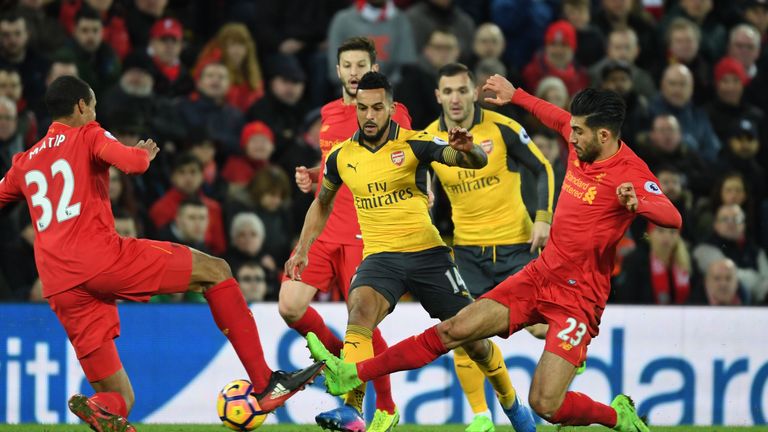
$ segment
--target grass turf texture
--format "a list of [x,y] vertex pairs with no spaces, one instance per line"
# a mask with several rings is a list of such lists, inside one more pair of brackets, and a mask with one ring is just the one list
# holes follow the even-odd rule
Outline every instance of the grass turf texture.
[[[137,431],[142,432],[226,432],[231,430],[223,426],[217,425],[152,424],[152,425],[137,424]],[[8,425],[0,424],[0,432],[90,432],[89,428],[83,425],[39,425],[35,424],[15,425]],[[675,427],[651,427],[651,432],[721,432],[725,431],[742,432],[768,432],[768,426],[752,427],[735,427],[713,426],[692,427],[688,426],[677,426]],[[398,426],[395,430],[399,432],[464,432],[465,425],[424,426],[405,424]],[[320,432],[320,428],[314,425],[266,425],[256,430],[260,432]],[[609,431],[610,429],[599,426],[591,427],[561,427],[561,432],[593,432]],[[555,432],[555,426],[539,426],[537,432]],[[508,426],[497,427],[496,431],[501,432],[513,432],[512,428]]]

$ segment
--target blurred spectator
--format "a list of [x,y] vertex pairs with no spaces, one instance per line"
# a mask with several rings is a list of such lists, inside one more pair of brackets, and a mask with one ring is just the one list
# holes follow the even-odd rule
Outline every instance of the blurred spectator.
[[713,0],[680,0],[678,4],[665,12],[663,20],[659,24],[659,30],[660,34],[668,34],[667,28],[678,18],[683,18],[692,22],[700,33],[700,52],[708,62],[712,62],[721,57],[724,53],[727,37],[725,28],[721,23],[720,19],[713,12]]
[[205,236],[205,245],[213,254],[220,255],[226,250],[226,240],[220,204],[214,200],[203,195],[201,189],[203,181],[202,164],[199,160],[190,154],[180,154],[175,160],[171,175],[171,182],[172,188],[163,196],[154,203],[150,209],[149,215],[156,229],[162,229],[176,218],[178,208],[182,201],[188,198],[198,197],[204,203],[208,210],[208,226]]
[[205,239],[209,224],[209,215],[207,205],[198,197],[192,196],[183,200],[179,203],[174,221],[169,224],[158,233],[158,238],[161,240],[182,244],[193,248],[203,252],[209,253],[205,243]]
[[228,103],[226,99],[230,86],[229,73],[225,65],[219,63],[209,63],[203,67],[197,83],[197,93],[178,103],[178,109],[184,125],[190,130],[197,128],[203,128],[208,136],[219,145],[223,156],[239,152],[239,134],[243,124],[243,115],[238,109]]
[[611,90],[621,95],[625,102],[626,106],[626,116],[621,131],[621,139],[631,147],[636,148],[638,134],[643,130],[647,130],[650,123],[649,104],[647,99],[635,91],[632,76],[632,69],[628,63],[617,61],[605,63],[602,73],[601,80],[603,89]]
[[[401,77],[400,69],[403,64],[414,63],[417,59],[417,52],[411,24],[406,15],[399,11],[390,0],[359,0],[352,6],[339,12],[334,16],[328,31],[328,53],[336,53],[340,45],[350,37],[359,36],[366,36],[375,42],[378,62],[381,71],[394,84],[398,83]],[[327,61],[328,74],[333,83],[337,83],[336,72],[337,58],[333,55],[329,55]]]
[[253,303],[265,301],[268,289],[266,279],[266,272],[257,262],[245,262],[235,273],[235,277],[239,284],[240,288],[247,303]]
[[723,57],[714,68],[715,86],[715,97],[706,104],[705,108],[714,130],[722,142],[726,141],[733,125],[742,119],[748,119],[759,125],[763,124],[764,112],[755,106],[746,101],[743,95],[749,80],[742,64],[732,57]]
[[134,193],[132,184],[129,176],[123,173],[114,167],[109,167],[109,188],[108,193],[113,213],[125,214],[131,217],[143,220],[146,216],[145,210],[142,204],[137,198]]
[[84,7],[89,7],[97,12],[103,24],[103,41],[111,47],[121,60],[125,58],[132,50],[131,42],[127,27],[125,18],[123,17],[121,4],[117,4],[112,0],[69,0],[61,2],[59,12],[59,20],[68,33],[72,34],[74,30],[77,13]]
[[[692,244],[697,240],[695,231],[697,214],[694,211],[694,206],[693,195],[690,190],[686,185],[687,178],[683,172],[673,165],[664,165],[657,168],[653,171],[659,181],[659,185],[662,191],[674,205],[680,213],[683,223],[680,233],[682,237],[688,244]],[[644,218],[636,218],[635,222],[640,221],[646,222]],[[648,223],[643,223],[643,232]]]
[[29,107],[26,101],[22,97],[22,82],[19,72],[13,69],[0,68],[0,96],[6,97],[15,104],[16,108],[17,125],[16,129],[23,139],[25,149],[29,148],[37,142],[38,136],[38,124],[37,119],[34,113]]
[[255,43],[248,29],[244,24],[230,23],[222,26],[215,38],[208,42],[199,56],[194,73],[198,77],[204,65],[213,62],[219,62],[224,64],[229,72],[231,84],[227,97],[227,102],[244,112],[260,98],[264,93],[263,75],[258,60]]
[[269,81],[267,94],[254,104],[248,111],[246,116],[249,121],[260,120],[267,124],[274,134],[275,151],[272,158],[273,161],[279,159],[290,147],[298,132],[307,109],[303,99],[305,89],[306,75],[295,57],[287,55],[278,54],[268,60]]
[[768,292],[768,259],[764,250],[759,247],[751,237],[746,236],[746,220],[744,212],[738,204],[723,205],[718,208],[713,226],[714,230],[712,235],[694,249],[693,254],[698,264],[700,271],[705,272],[712,262],[719,259],[726,258],[733,260],[737,267],[737,274],[739,280],[755,303],[762,303],[765,299]]
[[113,207],[113,214],[115,225],[115,229],[118,234],[123,237],[134,238],[144,237],[140,235],[139,226],[135,218],[128,213],[121,211],[116,211]]
[[683,138],[685,142],[690,144],[692,149],[707,161],[711,162],[715,161],[722,145],[714,132],[705,111],[692,103],[693,83],[693,78],[690,71],[684,64],[672,64],[667,67],[663,75],[660,94],[651,102],[650,109],[652,117],[661,114],[673,114],[677,119],[683,133]]
[[[152,60],[153,68],[151,72],[154,78],[154,92],[158,95],[170,97],[188,96],[194,88],[195,84],[186,65],[180,59],[182,44],[183,29],[181,24],[178,20],[171,18],[165,18],[154,23],[148,33],[150,37],[147,52]],[[149,0],[136,0],[140,2]]]
[[[78,76],[77,66],[72,58],[54,57],[47,72],[45,79],[45,89],[57,78],[65,75]],[[38,125],[38,129],[37,136],[44,136],[46,133],[51,123],[50,115],[44,102],[41,98],[36,104],[31,106],[36,117]]]
[[[553,76],[548,76],[540,81],[534,92],[535,96],[553,104],[560,108],[567,110],[569,109],[570,99],[566,85],[560,78]],[[523,122],[530,135],[548,128],[544,125],[534,116],[529,112],[526,111],[522,114]]]
[[562,15],[565,20],[572,24],[576,31],[577,39],[577,47],[575,55],[576,63],[588,68],[602,58],[605,53],[605,42],[604,37],[600,30],[595,26],[591,22],[590,0],[564,0],[562,4]]
[[696,194],[701,195],[710,191],[711,183],[711,173],[707,165],[703,160],[688,144],[684,142],[679,123],[676,117],[671,114],[660,114],[653,118],[651,129],[644,140],[640,140],[635,148],[637,153],[648,165],[650,169],[654,172],[664,166],[673,166],[685,176],[688,187]]
[[740,290],[736,264],[730,259],[725,258],[712,261],[708,267],[704,279],[702,293],[700,303],[713,306],[735,306],[747,304],[746,291]]
[[660,45],[657,38],[655,26],[651,21],[633,9],[633,0],[601,0],[601,6],[595,14],[593,21],[605,36],[615,30],[623,29],[628,27],[634,30],[638,38],[640,48],[636,64],[642,68],[647,70],[653,67],[659,57],[658,48]]
[[[763,41],[768,39],[768,0],[747,0],[744,5],[743,20],[748,24],[752,25],[760,34]],[[761,53],[764,57],[765,52]]]
[[741,206],[746,216],[747,226],[752,228],[756,214],[756,204],[744,176],[738,172],[731,172],[720,175],[717,179],[711,191],[710,196],[702,198],[697,204],[698,224],[696,228],[696,232],[700,239],[706,238],[711,234],[716,212],[722,205],[729,205],[733,204]]
[[44,83],[44,75],[48,68],[48,61],[29,46],[29,31],[24,18],[17,13],[11,12],[0,16],[0,67],[11,67],[19,71],[22,78],[25,98],[28,104],[33,106],[41,100],[45,92]]
[[[181,141],[187,132],[175,108],[169,99],[154,93],[154,80],[151,72],[153,68],[152,61],[145,53],[131,53],[124,61],[122,73],[117,84],[108,89],[99,99],[97,106],[97,117],[105,127],[111,129],[124,130],[134,125],[145,131],[164,149],[167,141]],[[153,165],[159,161],[155,160]]]
[[543,35],[547,27],[556,17],[553,2],[525,0],[490,0],[490,20],[501,28],[506,40],[510,42],[506,46],[503,59],[505,64],[513,71],[521,71],[542,45]]
[[617,286],[614,299],[617,303],[666,305],[671,304],[679,305],[687,303],[691,293],[691,258],[685,243],[681,238],[678,230],[648,224],[646,241],[638,241],[635,249],[624,259],[622,274],[617,277],[616,282]]
[[40,0],[20,0],[17,11],[25,20],[29,30],[30,46],[43,55],[50,55],[63,46],[67,39],[67,33],[57,20],[46,13],[46,1]]
[[[478,26],[474,35],[472,49],[467,64],[470,69],[475,69],[479,62],[488,59],[498,60],[503,64],[502,58],[506,45],[505,37],[501,30],[496,24],[490,23],[484,23]],[[486,81],[478,81],[478,83],[483,83]]]
[[523,80],[525,88],[529,90],[536,89],[540,81],[546,77],[553,76],[563,80],[570,96],[589,85],[589,78],[585,69],[574,62],[574,57],[577,47],[576,31],[570,23],[563,19],[552,24],[548,27],[544,37],[545,45],[542,51],[536,54],[529,64],[523,69]]
[[458,37],[447,29],[435,28],[430,35],[428,40],[417,63],[402,66],[403,78],[394,90],[395,99],[407,107],[412,120],[412,127],[417,130],[425,128],[441,114],[440,104],[435,103],[435,93],[437,78],[437,71],[443,66],[457,61],[460,53]]
[[120,63],[118,57],[109,45],[103,42],[103,26],[100,15],[90,7],[84,6],[78,12],[75,18],[75,25],[72,38],[58,55],[65,56],[69,55],[73,57],[77,65],[79,76],[90,85],[97,97],[101,96],[103,92],[118,80],[120,73]]
[[679,17],[671,21],[666,32],[665,43],[666,61],[660,63],[656,75],[660,76],[668,65],[681,64],[686,65],[693,75],[693,99],[698,104],[710,99],[712,94],[712,65],[708,59],[704,57],[700,51],[701,32],[696,24],[685,18]]
[[264,251],[265,241],[269,240],[264,224],[260,218],[253,212],[242,212],[235,215],[230,226],[230,246],[224,258],[232,268],[233,273],[237,274],[241,266],[248,262],[257,262],[267,273],[267,283],[273,292],[278,286],[277,276],[279,268],[274,257]]
[[741,62],[747,75],[750,79],[755,77],[758,73],[758,67],[757,60],[759,59],[761,50],[761,35],[752,25],[746,24],[740,24],[731,29],[729,34],[727,55]]
[[264,223],[267,235],[263,248],[264,253],[274,258],[275,264],[285,262],[289,256],[294,236],[293,225],[293,216],[290,210],[289,201],[292,183],[283,170],[275,166],[268,166],[258,172],[243,193],[234,194],[227,211],[229,218],[241,212],[255,212]]
[[132,46],[136,49],[140,49],[149,45],[150,37],[154,37],[151,33],[150,29],[164,16],[165,10],[168,4],[168,0],[126,0],[127,5],[126,18],[126,22]]
[[34,253],[35,230],[25,208],[23,212],[22,228],[14,240],[0,243],[0,256],[4,257],[0,261],[0,271],[5,277],[9,287],[11,298],[5,300],[22,301],[27,300],[38,277]]
[[264,122],[258,121],[247,123],[241,132],[241,145],[244,155],[234,155],[229,157],[222,171],[222,177],[233,186],[243,187],[251,181],[254,175],[268,164],[271,156],[274,151],[274,134]]
[[511,82],[520,82],[519,78],[512,77],[504,64],[500,59],[490,58],[485,58],[477,62],[474,68],[474,72],[478,86],[478,103],[482,108],[497,112],[511,118],[520,119],[526,116],[527,112],[513,103],[500,106],[486,102],[484,98],[488,97],[492,98],[496,95],[490,91],[483,91],[482,87],[489,78],[496,74],[508,77]]
[[216,144],[206,135],[205,131],[194,130],[189,134],[190,137],[186,144],[187,151],[198,159],[201,163],[203,167],[203,182],[202,189],[205,195],[214,199],[217,201],[222,202],[226,199],[230,185],[221,177],[219,167],[221,165],[220,158],[217,158],[217,153]]
[[[760,146],[757,123],[747,118],[733,122],[728,131],[725,145],[718,163],[721,172],[737,171],[743,175],[746,180],[756,202],[760,203],[765,198],[768,179],[764,168],[760,166],[756,159]],[[760,226],[753,226],[759,233]]]
[[[544,129],[531,134],[531,141],[535,144],[550,163],[552,167],[554,176],[554,188],[555,193],[554,198],[554,205],[556,205],[565,175],[566,167],[566,161],[562,154],[559,135],[548,129]],[[529,169],[523,169],[521,172],[521,181],[524,200],[527,209],[536,209],[536,179]]]
[[650,100],[657,92],[656,86],[652,77],[647,71],[638,67],[635,63],[639,53],[638,39],[636,33],[631,28],[615,29],[608,36],[606,51],[606,56],[601,60],[592,66],[589,70],[591,81],[593,87],[599,87],[602,81],[603,68],[607,63],[616,61],[628,64],[631,71],[633,83],[633,87],[637,93]]
[[454,0],[426,0],[415,4],[408,9],[406,13],[410,21],[415,41],[415,48],[417,52],[422,52],[429,43],[434,30],[440,28],[448,31],[456,36],[459,43],[459,50],[460,58],[464,61],[468,61],[472,49],[471,45],[475,34],[475,23],[469,15],[456,5]]
[[16,106],[11,100],[4,96],[0,96],[0,179],[9,170],[12,164],[12,159],[15,154],[25,151],[26,149],[22,135],[18,132],[18,120]]

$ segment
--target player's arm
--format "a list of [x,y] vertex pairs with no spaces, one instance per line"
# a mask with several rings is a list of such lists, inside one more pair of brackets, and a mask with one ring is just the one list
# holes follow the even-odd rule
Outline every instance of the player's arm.
[[318,195],[310,206],[305,217],[305,221],[296,247],[293,255],[285,264],[284,273],[294,280],[301,280],[301,273],[308,263],[307,255],[312,244],[320,235],[331,213],[335,196],[342,183],[337,167],[337,157],[340,149],[336,149],[329,154],[326,162],[324,176]]
[[[682,228],[682,217],[676,208],[660,189],[658,180],[646,168],[642,171],[635,170],[634,179],[620,184],[616,192],[620,203],[628,210],[644,217],[652,223],[661,227],[678,229]],[[627,174],[632,175],[631,171]]]
[[537,204],[535,220],[551,224],[552,218],[555,189],[554,184],[554,173],[551,165],[521,126],[518,133],[508,124],[498,124],[503,139],[507,149],[508,157],[520,162],[537,177]]
[[0,209],[9,204],[23,199],[23,192],[15,180],[15,170],[12,164],[11,168],[4,177],[0,179]]
[[465,129],[461,128],[452,128],[449,132],[449,140],[447,143],[441,139],[425,132],[420,133],[415,139],[408,141],[414,153],[419,160],[426,163],[437,162],[450,166],[456,166],[471,169],[477,169],[482,168],[487,165],[487,156],[481,147],[472,142],[472,134]]
[[492,91],[497,95],[493,98],[487,97],[485,101],[493,104],[499,106],[505,105],[509,103],[513,103],[524,108],[532,114],[546,126],[558,132],[568,141],[571,131],[570,123],[571,115],[566,111],[554,105],[527,93],[522,89],[515,88],[507,79],[500,75],[496,74],[488,79],[487,83],[482,87],[484,91],[488,90]]
[[311,192],[314,184],[318,183],[319,177],[320,165],[310,168],[303,166],[296,167],[295,171],[295,180],[298,187],[302,192],[307,193]]
[[121,171],[127,174],[140,174],[146,171],[159,150],[152,139],[142,140],[134,147],[127,146],[121,143],[110,133],[94,123],[86,133],[86,139],[90,144],[94,158],[117,168]]

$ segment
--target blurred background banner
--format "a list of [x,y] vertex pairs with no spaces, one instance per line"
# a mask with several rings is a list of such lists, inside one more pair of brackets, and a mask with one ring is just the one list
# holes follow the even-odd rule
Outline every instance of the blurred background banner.
[[[588,392],[595,400],[608,401],[617,393],[629,393],[653,424],[749,425],[766,423],[768,415],[768,345],[766,339],[768,316],[764,310],[748,308],[636,307],[611,306],[604,314],[599,337],[590,345],[587,371],[574,380],[573,390]],[[125,368],[131,375],[137,399],[131,418],[136,422],[177,423],[216,423],[215,404],[216,392],[230,380],[247,377],[233,352],[215,326],[206,304],[121,305],[122,335],[117,341]],[[45,305],[15,304],[0,306],[0,423],[33,422],[50,423],[75,421],[66,408],[67,397],[76,392],[93,393],[53,312]],[[451,359],[447,355],[422,369],[392,375],[393,393],[405,423],[467,423],[472,415],[454,375]],[[273,303],[251,306],[259,326],[267,360],[274,369],[290,370],[310,364],[303,339],[284,325]],[[544,344],[523,331],[501,343],[513,381],[523,397],[527,397],[531,375]],[[340,404],[317,383],[270,416],[269,423],[312,423],[315,414]],[[390,345],[434,324],[418,304],[401,304],[380,326]],[[346,323],[346,307],[342,303],[316,306],[329,325],[340,334]],[[507,424],[496,405],[494,415],[499,424]],[[372,414],[374,399],[367,397],[366,410]]]

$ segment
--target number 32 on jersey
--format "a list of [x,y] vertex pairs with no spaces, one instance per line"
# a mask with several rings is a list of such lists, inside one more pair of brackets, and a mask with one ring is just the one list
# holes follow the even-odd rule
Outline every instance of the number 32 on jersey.
[[[56,209],[56,220],[60,223],[80,215],[81,203],[70,204],[71,199],[74,192],[75,183],[73,172],[69,163],[64,159],[58,159],[50,165],[50,179],[61,174],[63,181],[63,186]],[[41,232],[48,228],[53,218],[53,209],[52,204],[48,196],[48,190],[49,180],[45,173],[39,170],[31,170],[25,174],[25,182],[28,187],[32,184],[37,185],[37,191],[31,197],[31,203],[33,207],[40,207],[42,210],[42,214],[35,222],[38,232]]]

